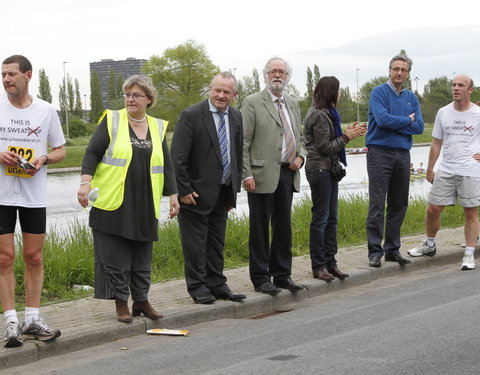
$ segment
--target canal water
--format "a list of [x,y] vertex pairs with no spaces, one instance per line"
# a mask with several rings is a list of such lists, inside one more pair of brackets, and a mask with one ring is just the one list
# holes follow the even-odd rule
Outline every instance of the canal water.
[[[76,222],[88,224],[88,212],[81,208],[77,200],[77,190],[79,185],[80,173],[65,173],[61,174],[48,174],[48,193],[47,222],[48,230],[61,230]],[[368,179],[366,167],[366,154],[358,154],[356,155],[347,155],[347,176],[339,183],[340,196],[347,199],[352,194],[368,194]],[[411,159],[416,169],[422,161],[425,167],[428,161],[429,146],[422,146],[420,147],[413,147],[411,151]],[[430,188],[430,184],[424,179],[418,179],[411,182],[410,191],[410,196],[426,196]],[[233,211],[238,215],[248,214],[248,205],[246,192],[242,190],[237,199],[237,209]],[[310,196],[310,190],[302,168],[301,190],[300,194],[295,194],[294,199],[298,200],[305,196]],[[168,217],[168,197],[163,199],[161,206],[161,219],[165,221]]]

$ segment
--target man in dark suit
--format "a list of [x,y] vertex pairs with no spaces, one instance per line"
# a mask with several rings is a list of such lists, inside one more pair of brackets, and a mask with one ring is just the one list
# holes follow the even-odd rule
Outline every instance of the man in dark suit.
[[[250,213],[249,252],[250,277],[257,292],[273,295],[278,294],[282,288],[295,292],[304,288],[291,280],[292,253],[291,210],[294,191],[298,192],[300,188],[300,169],[304,164],[305,152],[300,127],[300,108],[297,100],[285,94],[284,90],[290,78],[291,72],[289,65],[283,59],[276,57],[268,61],[263,71],[266,87],[263,91],[251,95],[243,100],[242,111],[244,134],[243,159],[243,184],[248,193],[248,200]],[[269,244],[269,224],[272,224],[271,244]]]
[[209,91],[209,98],[193,105],[183,111],[175,128],[171,148],[171,156],[176,175],[181,207],[179,218],[180,232],[185,265],[185,276],[188,292],[196,303],[209,304],[220,298],[239,302],[247,297],[242,294],[236,294],[230,291],[223,273],[224,261],[223,255],[228,211],[236,206],[236,196],[241,184],[242,156],[242,121],[240,112],[229,105],[237,96],[237,86],[235,77],[230,72],[222,72],[213,78]]

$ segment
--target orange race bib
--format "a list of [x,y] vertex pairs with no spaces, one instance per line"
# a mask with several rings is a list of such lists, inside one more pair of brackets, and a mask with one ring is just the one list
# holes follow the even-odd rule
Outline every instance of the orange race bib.
[[[8,146],[8,150],[17,154],[29,161],[33,160],[34,156],[34,149],[27,148],[15,146]],[[30,178],[34,176],[27,174],[26,170],[20,167],[14,166],[6,166],[6,176],[15,176],[25,178]]]

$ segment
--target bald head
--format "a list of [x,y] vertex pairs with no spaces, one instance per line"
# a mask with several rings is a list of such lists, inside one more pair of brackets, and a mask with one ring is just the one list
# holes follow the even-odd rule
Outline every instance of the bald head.
[[474,87],[474,83],[472,78],[468,75],[464,74],[459,74],[454,77],[453,82],[458,81],[456,82],[461,81],[466,84],[469,89]]
[[458,74],[460,75],[455,76],[452,82],[452,94],[454,102],[460,105],[469,104],[470,102],[470,96],[474,89],[474,83],[471,77],[467,75],[463,74]]

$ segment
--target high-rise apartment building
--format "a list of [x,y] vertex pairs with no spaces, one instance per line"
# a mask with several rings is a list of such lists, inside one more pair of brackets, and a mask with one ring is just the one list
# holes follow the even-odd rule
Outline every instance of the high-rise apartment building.
[[144,59],[128,58],[124,60],[103,59],[99,62],[90,62],[90,78],[94,71],[97,72],[100,80],[101,91],[103,104],[105,108],[108,108],[108,85],[111,72],[113,70],[116,78],[120,75],[124,80],[135,74],[140,74],[143,66],[147,60]]

